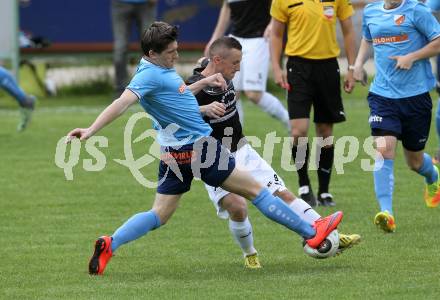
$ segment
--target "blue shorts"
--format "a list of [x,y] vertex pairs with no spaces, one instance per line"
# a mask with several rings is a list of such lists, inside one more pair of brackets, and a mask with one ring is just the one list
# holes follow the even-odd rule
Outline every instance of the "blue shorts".
[[207,137],[199,140],[195,143],[186,145],[179,147],[161,147],[161,159],[158,172],[159,182],[157,192],[161,194],[172,195],[182,194],[190,190],[191,184],[194,177],[199,178],[207,184],[216,187],[220,186],[229,176],[235,168],[235,159],[227,149],[223,147],[219,141],[212,137]]
[[384,136],[389,135],[394,136],[401,140],[404,148],[410,151],[420,151],[424,149],[429,135],[431,120],[432,101],[429,92],[407,98],[395,99],[386,98],[370,92],[367,97],[370,109],[369,122],[373,136]]

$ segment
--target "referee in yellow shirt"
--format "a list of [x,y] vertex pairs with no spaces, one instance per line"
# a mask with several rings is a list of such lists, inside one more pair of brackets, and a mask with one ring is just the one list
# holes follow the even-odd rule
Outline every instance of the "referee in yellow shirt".
[[[298,169],[299,185],[299,196],[313,206],[319,205],[334,206],[333,198],[329,191],[329,185],[334,155],[334,149],[332,133],[334,123],[346,121],[341,95],[340,73],[338,64],[336,59],[340,52],[336,37],[336,18],[340,21],[344,38],[344,45],[349,65],[347,74],[344,84],[344,89],[348,94],[352,91],[355,82],[353,78],[353,66],[355,59],[355,34],[351,18],[354,12],[350,0],[273,0],[271,8],[272,23],[271,44],[272,64],[276,83],[282,87],[288,89],[288,109],[292,129],[291,134],[294,139],[292,151],[293,159]],[[318,199],[313,194],[308,174],[309,145],[305,139],[308,135],[310,112],[313,105],[316,137],[322,137],[325,141],[317,148],[320,153],[317,173],[319,182]],[[287,41],[285,53],[288,57],[286,68],[287,74],[283,72],[280,64],[284,33],[287,27]]]

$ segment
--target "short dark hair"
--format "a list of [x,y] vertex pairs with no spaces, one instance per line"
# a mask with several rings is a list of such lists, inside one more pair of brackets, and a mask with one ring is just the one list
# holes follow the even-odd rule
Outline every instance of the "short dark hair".
[[149,56],[149,51],[151,50],[157,53],[161,53],[163,51],[167,48],[169,44],[177,40],[178,34],[178,30],[177,26],[171,25],[165,22],[154,22],[150,27],[145,30],[142,36],[141,43],[142,50],[145,55]]
[[214,55],[218,55],[221,50],[224,49],[236,49],[241,51],[242,47],[239,41],[236,39],[232,37],[225,37],[227,36],[216,39],[212,44],[211,44],[208,51],[209,52],[209,56],[211,59]]

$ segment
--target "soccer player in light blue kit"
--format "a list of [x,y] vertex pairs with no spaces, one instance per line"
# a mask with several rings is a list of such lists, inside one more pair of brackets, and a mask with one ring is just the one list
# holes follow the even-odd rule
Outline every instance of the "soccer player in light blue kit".
[[248,173],[235,168],[235,160],[226,149],[221,146],[220,142],[209,136],[212,130],[210,126],[203,121],[197,101],[193,94],[208,86],[226,89],[226,83],[223,77],[218,73],[205,78],[187,87],[173,67],[178,57],[177,48],[177,28],[163,22],[155,22],[144,32],[141,43],[144,55],[140,62],[136,73],[123,94],[103,111],[89,128],[77,128],[68,133],[67,142],[76,137],[84,141],[122,114],[131,105],[139,101],[142,106],[156,121],[154,126],[158,131],[157,141],[162,147],[161,159],[159,167],[159,184],[152,210],[136,214],[129,219],[110,236],[103,236],[97,239],[94,252],[89,263],[89,274],[102,274],[113,253],[123,244],[130,242],[165,224],[175,211],[182,195],[189,190],[194,176],[200,177],[205,183],[237,194],[251,201],[265,216],[302,236],[310,247],[317,248],[321,243],[337,226],[342,218],[342,212],[337,212],[325,218],[318,220],[312,225],[304,221],[280,199],[274,196]]
[[368,49],[373,44],[376,74],[368,95],[368,101],[370,109],[370,115],[369,119],[372,135],[376,137],[376,148],[378,152],[374,174],[375,193],[380,206],[380,212],[375,216],[374,223],[385,232],[394,232],[396,227],[392,206],[392,198],[394,183],[393,169],[396,145],[398,139],[402,141],[405,157],[408,165],[411,169],[424,177],[426,183],[425,200],[428,207],[436,207],[440,202],[439,173],[437,168],[433,165],[431,157],[423,151],[429,134],[431,118],[432,103],[429,92],[435,85],[435,79],[431,69],[429,58],[440,53],[440,26],[429,10],[427,6],[414,0],[385,0],[368,4],[365,8],[363,14],[363,36],[355,65],[355,79],[361,82],[363,65],[368,57]]
[[[436,87],[439,98],[437,103],[436,120],[435,118],[436,124],[436,128],[439,145],[435,155],[435,157],[434,161],[438,164],[440,161],[440,55],[437,55],[436,59],[437,65],[437,85]],[[426,4],[430,9],[431,7],[432,12],[437,19],[438,20],[440,20],[440,0],[428,0],[427,2],[426,0]]]
[[16,100],[20,107],[20,111],[21,119],[17,127],[17,131],[21,131],[25,129],[31,120],[31,116],[35,106],[35,97],[27,94],[20,88],[12,75],[4,68],[0,66],[0,87],[7,91],[12,97]]

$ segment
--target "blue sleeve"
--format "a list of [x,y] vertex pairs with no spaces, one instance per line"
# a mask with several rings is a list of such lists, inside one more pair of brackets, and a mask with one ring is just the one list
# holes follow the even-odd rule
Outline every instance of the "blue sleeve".
[[138,98],[140,99],[152,92],[156,90],[161,88],[161,84],[160,80],[157,75],[155,76],[154,72],[150,69],[143,69],[135,74],[127,87],[127,88],[137,95]]
[[366,9],[364,9],[362,23],[362,35],[365,40],[370,41],[372,40],[372,37],[367,24],[366,19]]
[[435,12],[440,10],[440,0],[428,0],[426,3],[429,8],[433,11]]
[[418,3],[414,9],[414,20],[416,28],[430,41],[440,36],[440,26],[438,22],[435,18],[431,13],[428,7],[421,3]]

